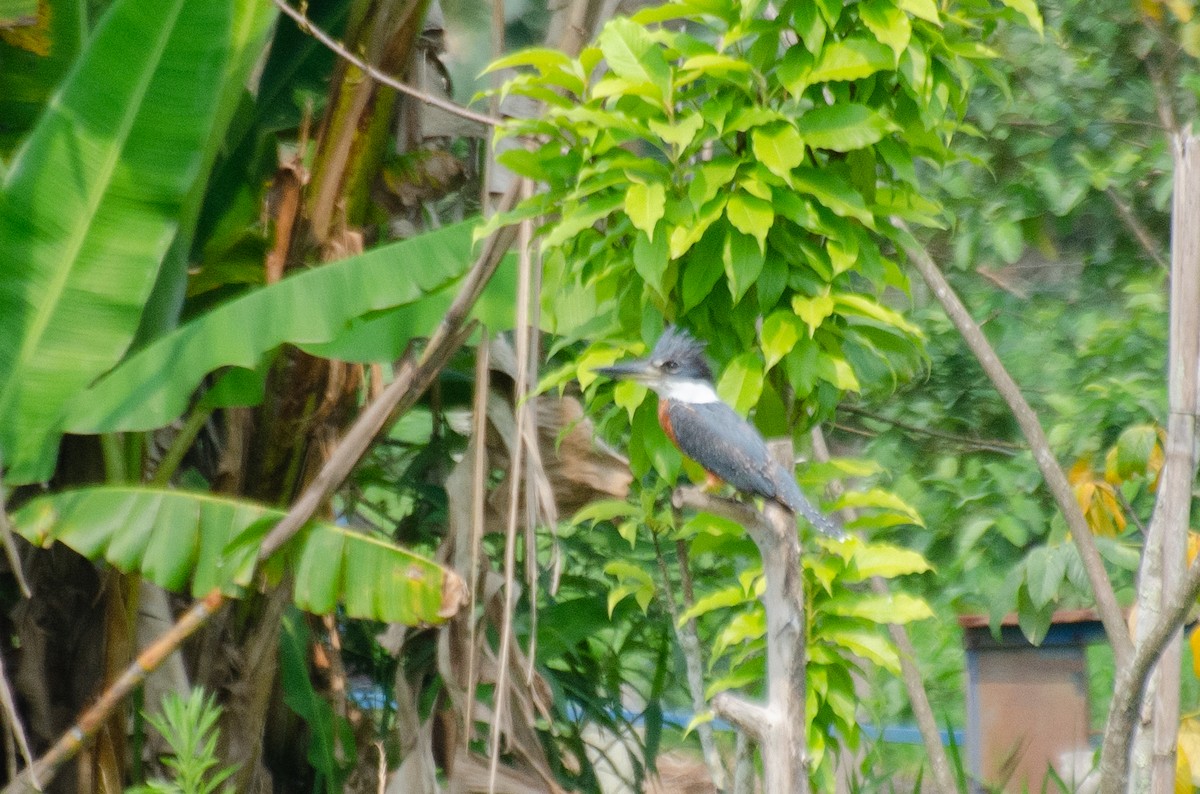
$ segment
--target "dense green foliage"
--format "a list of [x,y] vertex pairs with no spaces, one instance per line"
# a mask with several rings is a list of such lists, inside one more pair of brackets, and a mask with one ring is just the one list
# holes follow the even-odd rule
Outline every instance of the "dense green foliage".
[[[312,472],[306,468],[380,383],[351,381],[340,406],[326,404],[333,380],[303,379],[304,362],[391,363],[436,326],[472,259],[472,242],[502,224],[538,218],[544,281],[541,315],[549,362],[540,388],[581,395],[600,435],[626,449],[634,478],[630,499],[598,500],[522,550],[534,577],[518,602],[516,646],[533,651],[530,691],[514,695],[537,730],[507,746],[506,764],[594,792],[603,762],[587,752],[596,728],[629,737],[639,784],[664,749],[689,745],[708,714],[692,712],[677,629],[692,620],[705,654],[707,691],[762,692],[765,642],[758,554],[740,528],[709,515],[680,515],[668,505],[673,485],[702,476],[661,434],[645,389],[598,380],[593,369],[645,351],[667,324],[683,324],[709,343],[722,395],[770,436],[789,436],[808,458],[807,430],[823,427],[836,458],[800,467],[800,483],[830,510],[854,510],[847,544],[805,539],[814,785],[831,790],[839,743],[860,751],[862,786],[916,771],[921,762],[866,744],[859,723],[909,720],[886,622],[911,623],[939,720],[961,727],[961,653],[956,612],[1016,613],[1030,638],[1041,638],[1055,609],[1091,603],[1078,555],[1011,417],[930,297],[906,274],[900,218],[933,250],[1038,411],[1092,526],[1121,597],[1128,601],[1161,460],[1170,158],[1162,125],[1187,121],[1196,110],[1198,25],[1189,2],[797,0],[683,0],[613,18],[576,58],[543,47],[515,52],[492,65],[508,78],[497,98],[533,99],[539,108],[502,129],[498,161],[546,188],[513,212],[474,229],[480,178],[464,138],[394,150],[395,95],[357,103],[362,78],[262,0],[52,0],[48,52],[0,44],[0,448],[15,530],[38,546],[55,542],[169,588],[200,593],[220,584],[246,597],[230,623],[255,625],[259,587],[290,586],[294,605],[337,617],[322,625],[288,611],[268,680],[286,717],[270,723],[294,755],[274,762],[280,780],[338,791],[357,772],[374,776],[378,740],[390,769],[425,752],[435,728],[464,714],[464,683],[447,669],[445,645],[467,632],[409,629],[383,643],[377,622],[438,623],[448,573],[426,558],[453,551],[450,473],[464,458],[475,358],[471,345],[449,365],[427,401],[386,434],[334,502],[339,522],[315,523],[252,579],[256,544]],[[380,64],[375,3],[313,0],[310,18]],[[317,659],[335,642],[370,704],[355,736]],[[316,177],[301,189],[285,278],[267,284],[289,167]],[[500,623],[493,578],[505,553],[500,533],[486,535],[477,640],[491,654]],[[212,714],[195,700],[171,704],[161,732],[191,730],[200,765],[213,770]],[[474,313],[494,331],[512,328],[516,268],[504,265]],[[278,472],[248,467],[235,487],[202,454],[248,434],[247,459],[279,461]],[[414,175],[433,161],[461,166],[464,180],[440,191]],[[540,6],[510,25],[509,42],[539,38]],[[310,224],[318,198],[335,207],[343,237]],[[239,659],[255,637],[206,639]],[[459,750],[478,758],[482,707]],[[863,586],[870,575],[891,579],[888,599]],[[495,682],[483,681],[477,699],[491,706]],[[1103,697],[1111,682],[1093,670],[1093,689]],[[70,588],[43,580],[38,598]],[[396,229],[439,228],[397,241]],[[137,485],[152,476],[175,491]]]
[[[685,325],[707,339],[721,372],[717,391],[768,433],[797,435],[814,421],[829,417],[846,392],[882,395],[920,371],[923,334],[889,304],[910,287],[895,253],[902,234],[892,219],[937,226],[940,209],[924,189],[920,172],[956,159],[949,146],[965,106],[973,76],[992,54],[961,21],[968,18],[989,28],[1010,12],[975,3],[943,15],[933,4],[884,2],[785,4],[774,18],[760,18],[753,4],[675,3],[612,21],[577,60],[541,49],[516,53],[491,68],[530,67],[504,84],[501,96],[522,95],[544,103],[544,111],[509,124],[505,134],[533,136],[539,146],[502,150],[498,160],[516,171],[549,187],[496,224],[551,213],[541,244],[546,264],[548,325],[564,344],[583,337],[598,339],[542,382],[549,387],[576,378],[599,409],[609,404],[607,432],[627,427],[632,471],[674,483],[685,464],[660,431],[644,387],[620,383],[610,394],[590,370],[651,343],[667,322]],[[726,585],[704,589],[680,620],[705,615],[700,628],[715,673],[707,694],[740,685],[757,692],[763,676],[764,627],[756,553],[739,529],[701,518],[680,526],[669,510],[656,507],[662,487],[651,477],[635,504],[594,505],[575,519],[610,520],[632,551],[605,567],[615,581],[609,604],[633,594],[644,611],[663,593],[661,540],[687,540],[693,576]],[[860,547],[829,545],[806,562],[809,621],[810,749],[820,786],[832,786],[832,764],[823,763],[830,736],[857,748],[859,735],[852,657],[899,672],[895,651],[878,624],[930,617],[926,603],[902,594],[880,599],[859,587],[869,575],[890,577],[928,570],[921,556],[873,542]],[[867,531],[923,523],[896,495],[870,486],[880,468],[849,460],[806,472],[810,487],[853,475],[857,485],[836,504],[862,510],[850,525]],[[1029,22],[1041,26],[1035,8],[1028,6]],[[880,568],[865,559],[895,561]]]

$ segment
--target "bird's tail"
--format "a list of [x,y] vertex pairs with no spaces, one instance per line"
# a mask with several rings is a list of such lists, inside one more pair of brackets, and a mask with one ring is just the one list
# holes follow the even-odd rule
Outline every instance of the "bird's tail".
[[818,531],[827,536],[837,539],[843,539],[846,535],[843,527],[837,520],[823,512],[811,502],[802,494],[793,494],[791,500],[794,504],[786,505],[792,512],[803,517]]

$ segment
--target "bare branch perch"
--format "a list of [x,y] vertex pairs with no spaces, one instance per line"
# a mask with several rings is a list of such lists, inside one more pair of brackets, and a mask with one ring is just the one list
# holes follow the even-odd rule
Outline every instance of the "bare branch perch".
[[774,716],[768,709],[749,702],[731,693],[723,692],[713,697],[711,704],[714,713],[728,721],[760,745],[764,742],[773,727]]
[[[743,525],[761,554],[766,587],[762,600],[766,614],[767,634],[767,703],[765,707],[753,705],[731,695],[713,700],[714,710],[758,736],[763,762],[765,791],[807,794],[809,790],[808,772],[805,668],[806,662],[806,625],[800,546],[795,517],[774,502],[768,502],[763,513],[745,504],[712,496],[696,488],[685,487],[676,489],[673,499],[676,508],[686,506],[725,517]],[[792,461],[790,443],[781,458]]]

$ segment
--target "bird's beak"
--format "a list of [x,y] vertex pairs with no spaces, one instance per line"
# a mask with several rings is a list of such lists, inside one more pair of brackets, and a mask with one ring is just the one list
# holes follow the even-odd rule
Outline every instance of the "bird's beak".
[[649,358],[616,364],[608,367],[598,368],[594,371],[609,378],[620,380],[629,380],[641,383],[649,383],[659,380],[662,375],[651,365]]

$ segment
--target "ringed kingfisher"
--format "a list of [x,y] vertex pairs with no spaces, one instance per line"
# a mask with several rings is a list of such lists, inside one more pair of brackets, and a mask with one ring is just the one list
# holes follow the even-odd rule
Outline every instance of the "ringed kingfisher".
[[670,326],[660,338],[648,358],[596,369],[599,373],[612,378],[631,380],[645,385],[659,395],[658,418],[669,439],[686,455],[701,465],[709,475],[729,484],[739,491],[774,501],[792,513],[801,515],[823,534],[842,538],[843,530],[836,522],[813,505],[802,493],[791,472],[772,458],[761,434],[731,407],[720,399],[715,391],[713,375],[703,351],[704,346],[682,329]]

